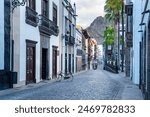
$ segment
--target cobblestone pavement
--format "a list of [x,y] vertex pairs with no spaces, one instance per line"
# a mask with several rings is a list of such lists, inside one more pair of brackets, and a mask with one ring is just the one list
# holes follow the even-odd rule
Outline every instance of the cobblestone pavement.
[[124,90],[125,84],[129,84],[129,81],[127,81],[120,75],[110,73],[106,71],[104,71],[99,68],[96,70],[91,70],[83,72],[74,76],[74,80],[73,81],[65,80],[60,82],[44,81],[42,83],[34,84],[18,88],[11,89],[8,91],[1,91],[0,94],[0,98],[1,100],[5,99],[10,100],[105,100],[118,99],[122,99],[122,95],[123,95],[122,91]]

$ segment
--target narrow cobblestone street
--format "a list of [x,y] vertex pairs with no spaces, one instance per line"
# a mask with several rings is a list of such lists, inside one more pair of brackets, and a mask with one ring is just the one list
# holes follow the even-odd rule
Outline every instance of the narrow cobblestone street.
[[[96,70],[91,70],[80,73],[75,75],[73,81],[65,80],[60,82],[50,81],[44,81],[40,83],[36,84],[32,84],[25,86],[17,88],[6,90],[0,92],[0,99],[15,100],[103,100],[122,99],[143,99],[138,97],[142,97],[140,92],[136,86],[132,84],[130,80],[124,77],[122,73],[118,74],[114,74],[103,70],[99,68]],[[122,93],[125,91],[125,87],[131,91],[132,91],[130,88],[133,88],[133,86],[136,87],[137,94],[133,94],[136,93],[135,91],[131,92],[126,92],[125,96],[129,96],[127,98],[125,97],[121,97],[125,94]],[[131,94],[126,94],[129,93]]]

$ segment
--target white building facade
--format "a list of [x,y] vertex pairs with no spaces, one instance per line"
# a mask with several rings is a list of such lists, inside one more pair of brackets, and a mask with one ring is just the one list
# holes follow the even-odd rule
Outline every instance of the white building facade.
[[[60,42],[61,34],[59,33],[60,31],[60,25],[63,25],[61,24],[60,24],[61,8],[60,10],[61,6],[60,8],[61,3],[60,0],[51,0],[50,3],[51,4],[51,8],[53,8],[53,10],[50,10],[50,18],[52,21],[56,20],[58,20],[54,23],[58,26],[57,34],[55,35],[51,35],[50,40],[50,60],[51,58],[50,63],[50,77],[52,78],[56,78],[58,73],[61,69],[61,63],[60,59],[61,61],[60,48]],[[57,16],[57,19],[56,18]]]
[[0,10],[1,8],[0,13],[1,14],[0,21],[1,21],[0,26],[0,49],[1,47],[0,56],[1,54],[0,59],[0,70],[3,70],[4,68],[4,0],[1,0],[0,3]]
[[149,0],[140,0],[138,1],[134,0],[130,1],[128,0],[128,2],[126,3],[132,2],[133,6],[133,46],[130,51],[131,59],[131,76],[133,83],[139,85],[139,87],[142,91],[143,95],[145,99],[150,99],[150,35],[150,13],[149,8],[150,10],[150,4]]
[[75,57],[76,59],[74,52],[75,54],[75,39],[76,23],[76,8],[75,4],[73,5],[71,5],[71,0],[59,0],[62,2],[60,2],[61,4],[60,21],[62,25],[60,28],[60,32],[61,36],[60,40],[61,46],[60,52],[61,56],[61,71],[64,73],[70,72],[74,73],[75,71]]
[[133,57],[133,63],[132,67],[133,66],[132,70],[131,74],[132,72],[132,79],[133,83],[138,84],[139,84],[139,64],[140,66],[139,62],[140,50],[140,44],[139,46],[141,39],[141,34],[137,31],[139,31],[141,27],[139,25],[141,21],[141,16],[142,10],[141,6],[142,8],[142,1],[140,0],[138,2],[134,0],[133,3],[133,25],[134,23],[133,28],[133,51],[131,57]]
[[[130,77],[134,84],[135,84],[139,85],[140,81],[140,47],[141,35],[139,31],[140,29],[141,31],[141,26],[138,24],[140,24],[142,15],[141,16],[142,10],[142,0],[138,1],[138,2],[134,0],[126,0],[126,7],[127,17],[126,21],[127,19],[126,30],[126,46],[128,46],[126,50],[126,53],[128,50],[129,54],[130,55],[125,57],[129,57],[125,60],[130,62],[126,62],[126,66],[130,66],[128,67],[126,67],[126,73],[128,70],[127,68],[129,68],[129,74]],[[130,42],[128,38],[131,38],[132,41]],[[130,33],[132,34],[130,37]]]
[[76,36],[75,43],[76,47],[75,50],[75,57],[76,55],[75,64],[76,62],[75,67],[76,72],[80,72],[82,69],[82,31],[81,30],[76,28]]
[[56,77],[59,70],[59,54],[58,56],[59,47],[59,0],[28,0],[25,4],[25,6],[21,6],[14,9],[13,14],[13,29],[14,51],[14,64],[13,68],[18,74],[17,85],[14,86],[17,86],[23,85],[27,84],[40,82],[42,80],[52,79]]

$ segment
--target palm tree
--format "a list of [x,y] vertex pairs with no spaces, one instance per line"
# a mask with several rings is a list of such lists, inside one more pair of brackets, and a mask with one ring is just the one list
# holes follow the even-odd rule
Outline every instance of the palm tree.
[[[119,28],[119,22],[120,22],[119,20],[120,16],[120,12],[122,9],[123,0],[106,0],[104,8],[104,10],[106,13],[105,17],[107,18],[105,19],[112,20],[114,23],[115,36],[114,47],[114,51],[113,49],[114,54],[118,53],[118,58],[117,57],[118,61],[118,67],[119,65],[119,59],[120,53],[119,55],[120,51],[120,43],[119,39],[120,41],[119,36],[120,38],[119,33],[120,35]],[[118,35],[117,33],[118,31]],[[117,51],[118,49],[118,52]]]
[[122,9],[121,13],[122,19],[122,66],[121,64],[122,68],[121,71],[124,72],[124,2],[122,2]]
[[[115,36],[114,32],[114,28],[111,26],[110,26],[107,28],[106,29],[104,32],[104,42],[103,42],[105,46],[105,58],[106,62],[108,59],[108,55],[107,50],[108,52],[108,47],[112,48],[111,49],[111,54],[110,58],[112,58],[112,53],[114,41],[114,34]],[[109,50],[110,50],[110,49],[109,48]],[[106,63],[105,62],[105,64],[106,64]]]
[[106,0],[104,8],[104,10],[106,13],[105,17],[110,20],[113,20],[115,24],[117,24],[120,12],[122,8],[122,4],[123,0]]
[[104,32],[104,43],[107,45],[113,45],[114,43],[114,28],[110,26],[110,27],[107,28]]

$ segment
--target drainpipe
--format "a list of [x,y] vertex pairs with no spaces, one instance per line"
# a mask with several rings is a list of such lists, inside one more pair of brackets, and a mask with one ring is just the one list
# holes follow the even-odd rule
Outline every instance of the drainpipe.
[[122,13],[121,11],[122,19],[122,64],[121,62],[122,66],[121,72],[124,72],[124,2],[122,2]]
[[74,51],[73,49],[74,55],[74,69],[73,73],[77,72],[76,71],[75,67],[76,69],[76,55],[75,57],[76,53],[75,54],[76,50],[75,52],[76,46],[75,41],[76,43],[75,39],[76,41],[76,4],[74,2],[74,10],[75,20],[74,33],[73,31],[74,35],[73,33],[74,37],[74,40],[75,38],[74,43]]
[[120,14],[119,12],[118,21],[118,60],[117,63],[118,61],[117,67],[118,65],[118,70],[120,70]]

